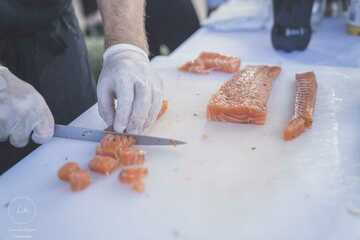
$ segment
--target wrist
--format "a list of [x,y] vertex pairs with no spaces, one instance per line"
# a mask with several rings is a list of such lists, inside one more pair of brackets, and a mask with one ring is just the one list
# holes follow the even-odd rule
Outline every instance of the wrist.
[[116,44],[106,49],[105,53],[104,51],[103,59],[105,63],[106,59],[110,57],[115,55],[122,56],[122,54],[125,58],[129,53],[136,54],[140,57],[142,57],[144,60],[149,62],[148,54],[142,49],[134,45],[130,44]]
[[135,37],[127,38],[117,38],[113,37],[113,40],[111,37],[107,36],[105,36],[105,49],[107,49],[115,45],[123,44],[132,45],[137,47],[141,49],[148,55],[149,55],[149,47],[146,41],[142,41],[139,39],[135,39]]

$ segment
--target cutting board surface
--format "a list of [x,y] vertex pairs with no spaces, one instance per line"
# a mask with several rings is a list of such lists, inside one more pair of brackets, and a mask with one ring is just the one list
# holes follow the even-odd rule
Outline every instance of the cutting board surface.
[[[260,126],[207,122],[206,117],[206,105],[211,95],[216,92],[223,81],[229,79],[231,75],[218,73],[202,76],[177,72],[176,68],[181,62],[159,59],[153,62],[164,78],[166,94],[169,101],[169,111],[148,133],[155,136],[172,137],[188,142],[186,146],[170,147],[140,147],[147,152],[147,163],[150,173],[146,180],[146,192],[142,194],[134,193],[117,181],[118,172],[106,178],[93,174],[93,184],[85,192],[71,193],[67,186],[56,178],[57,170],[68,160],[78,161],[85,168],[94,154],[96,144],[84,142],[55,139],[33,153],[0,178],[0,239],[10,239],[15,234],[10,229],[19,226],[14,223],[12,201],[17,198],[26,197],[35,209],[34,217],[26,226],[37,230],[31,233],[34,239],[110,239],[257,239],[298,240],[339,239],[360,239],[360,217],[355,215],[360,206],[360,165],[359,154],[360,90],[359,71],[354,69],[301,66],[284,66],[281,76],[275,81],[268,108],[268,119],[266,125]],[[319,91],[313,128],[292,142],[283,142],[282,132],[293,112],[295,73],[315,70],[319,83]],[[74,125],[100,129],[104,127],[94,107],[75,121]]]

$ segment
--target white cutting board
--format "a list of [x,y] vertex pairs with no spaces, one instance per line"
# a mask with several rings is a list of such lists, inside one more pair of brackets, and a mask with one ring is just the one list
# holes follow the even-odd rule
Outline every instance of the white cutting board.
[[[118,172],[106,178],[95,174],[91,187],[80,193],[71,193],[67,186],[57,179],[56,172],[67,159],[75,160],[85,167],[95,152],[95,144],[83,142],[56,139],[40,148],[0,178],[0,240],[10,239],[19,234],[21,229],[28,228],[27,234],[37,240],[85,239],[89,240],[108,239],[144,240],[153,239],[172,239],[211,240],[226,239],[277,240],[360,239],[360,217],[355,214],[360,207],[360,137],[360,91],[359,70],[354,69],[299,66],[283,66],[283,73],[275,82],[269,105],[269,117],[266,126],[242,125],[208,122],[205,113],[208,99],[230,75],[218,73],[202,76],[180,73],[175,69],[183,60],[158,59],[152,63],[158,67],[165,82],[166,94],[169,100],[169,111],[148,133],[152,135],[172,137],[189,142],[186,146],[170,147],[142,147],[147,153],[147,165],[151,174],[146,178],[146,193],[140,194],[134,193],[117,181]],[[319,92],[313,128],[294,141],[285,143],[280,136],[293,111],[294,79],[295,72],[314,70],[319,80]],[[105,127],[98,117],[95,107],[75,121],[75,125],[98,128]],[[16,224],[20,220],[28,220],[26,224]]]

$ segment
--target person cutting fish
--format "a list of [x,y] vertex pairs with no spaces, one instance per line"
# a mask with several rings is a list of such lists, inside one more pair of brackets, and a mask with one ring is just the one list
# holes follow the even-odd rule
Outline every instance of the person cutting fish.
[[51,139],[54,133],[54,123],[67,124],[95,103],[98,98],[98,112],[108,126],[113,126],[116,131],[121,132],[140,133],[154,122],[160,110],[163,99],[163,89],[161,79],[150,65],[145,31],[144,16],[145,0],[97,0],[103,20],[105,33],[105,49],[103,67],[96,90],[90,71],[85,43],[71,4],[71,0],[26,1],[22,0],[1,0],[0,5],[0,141],[0,173],[30,152],[34,147],[21,148],[27,146],[30,139],[39,144],[43,144]]

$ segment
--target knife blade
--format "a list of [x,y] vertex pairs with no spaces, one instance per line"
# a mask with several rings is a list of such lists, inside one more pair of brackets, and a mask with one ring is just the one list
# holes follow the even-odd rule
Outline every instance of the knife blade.
[[117,132],[105,130],[105,131],[78,127],[61,125],[57,124],[56,123],[54,137],[69,139],[79,140],[83,141],[100,142],[103,137],[108,134],[123,136],[129,136],[135,138],[136,142],[136,145],[157,145],[161,146],[172,145],[179,145],[186,144],[185,142],[173,139],[155,137],[149,136],[129,134],[117,133]]

